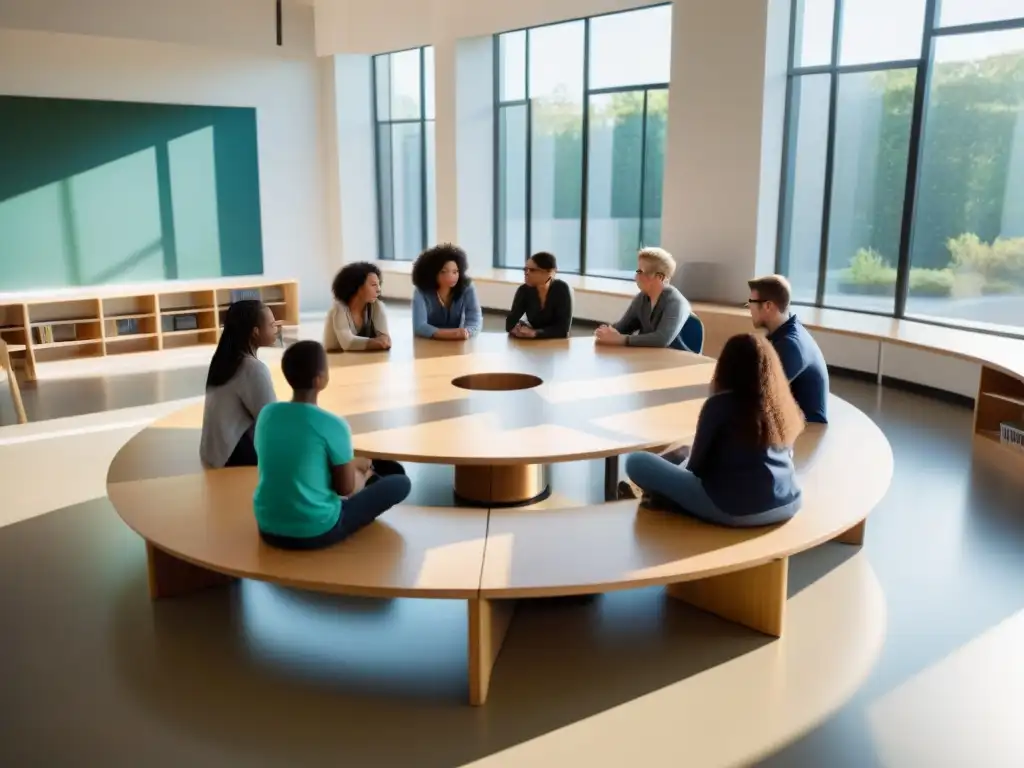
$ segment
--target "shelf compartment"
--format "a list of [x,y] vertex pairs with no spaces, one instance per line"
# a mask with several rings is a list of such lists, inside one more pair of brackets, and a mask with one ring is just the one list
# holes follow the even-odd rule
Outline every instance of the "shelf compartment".
[[215,292],[210,290],[161,293],[158,298],[158,307],[161,314],[180,311],[191,312],[196,312],[202,309],[213,311],[215,305]]
[[104,336],[108,342],[124,338],[135,338],[146,335],[157,336],[157,315],[141,315],[143,316],[107,318],[104,324]]
[[118,318],[128,319],[142,316],[153,315],[157,314],[157,299],[155,294],[107,298],[102,301],[103,312],[105,319]]
[[150,334],[142,334],[126,335],[107,340],[106,351],[108,355],[127,354],[158,350],[160,346],[158,334],[152,333]]
[[28,305],[28,321],[32,326],[63,323],[98,322],[100,317],[101,303],[99,299],[77,299],[60,302],[51,302]]
[[172,349],[193,346],[217,344],[217,334],[216,330],[205,329],[196,331],[182,331],[163,333],[161,341],[164,349]]
[[1017,397],[996,392],[982,392],[981,397],[989,397],[1013,404],[1024,410],[1024,397]]
[[33,350],[38,362],[48,362],[71,359],[102,356],[104,351],[102,340],[80,340],[76,341],[56,342],[43,345],[34,345]]

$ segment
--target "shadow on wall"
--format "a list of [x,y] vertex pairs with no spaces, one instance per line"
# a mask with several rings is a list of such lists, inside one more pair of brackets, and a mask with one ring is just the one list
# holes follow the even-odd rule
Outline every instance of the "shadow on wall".
[[255,109],[22,97],[0,97],[0,272],[0,290],[262,274],[263,264]]

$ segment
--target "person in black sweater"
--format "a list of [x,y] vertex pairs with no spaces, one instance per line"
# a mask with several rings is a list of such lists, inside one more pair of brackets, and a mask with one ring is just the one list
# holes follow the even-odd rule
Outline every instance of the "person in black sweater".
[[625,461],[627,475],[645,493],[644,505],[685,514],[713,524],[731,527],[748,527],[777,524],[792,518],[800,509],[802,498],[791,451],[806,422],[789,388],[779,357],[767,339],[749,333],[731,337],[724,347],[715,368],[710,394],[700,413],[689,457],[682,467],[652,453],[632,453]]
[[[572,296],[568,285],[555,277],[557,266],[555,256],[546,252],[539,252],[527,260],[524,268],[525,282],[518,288],[506,320],[506,331],[516,338],[567,338],[572,320]],[[526,322],[522,322],[525,314]]]

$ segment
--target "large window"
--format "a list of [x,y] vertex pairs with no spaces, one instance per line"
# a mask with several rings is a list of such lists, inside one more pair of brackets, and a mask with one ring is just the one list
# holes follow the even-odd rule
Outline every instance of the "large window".
[[375,56],[373,62],[373,79],[379,237],[379,251],[382,259],[412,260],[435,239],[434,156],[434,52],[432,46]]
[[1018,334],[1024,332],[1024,2],[1020,0],[794,0],[783,185],[777,268],[791,278],[796,301]]
[[544,249],[555,254],[563,271],[633,278],[637,249],[661,243],[661,206],[671,42],[671,6],[665,5],[500,34],[495,37],[496,92],[496,188],[495,265],[519,267],[530,254]]

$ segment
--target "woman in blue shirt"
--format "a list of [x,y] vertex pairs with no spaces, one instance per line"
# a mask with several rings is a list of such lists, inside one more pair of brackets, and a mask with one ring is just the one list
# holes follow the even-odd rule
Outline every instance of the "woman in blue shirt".
[[728,340],[716,364],[710,395],[701,411],[688,461],[680,467],[652,453],[634,453],[626,458],[626,471],[631,480],[644,491],[646,506],[664,507],[711,523],[731,527],[750,527],[780,523],[792,518],[801,506],[801,494],[792,457],[792,447],[804,427],[804,417],[793,397],[779,358],[768,340],[753,334],[740,334]]
[[468,265],[466,253],[457,246],[450,244],[441,244],[423,252],[414,263],[412,271],[412,281],[415,288],[412,303],[413,327],[416,336],[441,340],[465,340],[477,334],[482,326],[482,312],[475,290],[467,274]]

